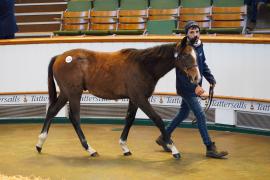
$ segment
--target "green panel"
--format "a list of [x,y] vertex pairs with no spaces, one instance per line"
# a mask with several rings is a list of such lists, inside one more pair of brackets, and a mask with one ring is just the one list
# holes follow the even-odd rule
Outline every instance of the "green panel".
[[156,21],[152,20],[154,21],[148,21],[147,24],[147,30],[148,34],[172,34],[174,29],[176,28],[176,21],[174,20],[158,20]]
[[207,7],[211,6],[211,0],[181,0],[181,6],[188,8],[194,8]]
[[93,6],[93,8],[97,11],[110,11],[117,10],[118,8],[118,0],[95,0],[93,3],[94,8]]
[[227,34],[241,34],[243,29],[244,28],[210,28],[212,29],[208,29],[207,32],[211,34],[212,33]]
[[122,35],[140,35],[144,33],[144,30],[115,30],[110,32],[113,34]]
[[179,5],[179,0],[150,0],[150,7],[154,9],[173,9],[178,7]]
[[140,10],[147,9],[148,7],[148,0],[121,0],[120,3],[120,9],[125,10]]
[[244,0],[213,0],[213,6],[224,7],[236,7],[243,6],[244,4]]
[[72,36],[81,35],[82,34],[81,31],[54,31],[54,33],[53,31],[54,35],[65,36]]
[[80,0],[82,1],[69,1],[67,5],[67,11],[87,11],[91,9],[91,1],[84,1]]
[[98,36],[107,35],[111,35],[111,34],[109,30],[91,30],[87,31],[82,31],[83,34],[88,35],[94,35]]

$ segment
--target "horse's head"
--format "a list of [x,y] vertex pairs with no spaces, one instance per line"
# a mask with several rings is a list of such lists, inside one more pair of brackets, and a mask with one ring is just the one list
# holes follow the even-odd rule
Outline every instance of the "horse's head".
[[179,46],[176,47],[175,56],[176,62],[175,60],[175,65],[180,71],[181,72],[188,77],[191,82],[196,84],[199,83],[199,82],[201,78],[197,63],[197,58],[196,53],[194,49],[191,45],[187,44],[186,38],[184,38]]

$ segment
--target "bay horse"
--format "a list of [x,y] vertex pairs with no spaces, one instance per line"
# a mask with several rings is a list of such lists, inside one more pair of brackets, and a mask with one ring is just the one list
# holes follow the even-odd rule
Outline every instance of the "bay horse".
[[[60,55],[53,57],[48,66],[48,83],[49,105],[43,127],[40,134],[36,148],[39,153],[41,152],[43,143],[45,142],[53,118],[69,100],[69,118],[78,136],[83,147],[89,152],[91,156],[98,156],[97,151],[88,144],[80,125],[80,102],[83,91],[87,90],[92,94],[98,97],[106,99],[118,99],[129,98],[128,110],[125,119],[125,125],[120,138],[119,143],[125,156],[132,155],[126,143],[129,131],[133,123],[138,107],[152,120],[159,129],[168,147],[172,150],[172,154],[174,158],[179,159],[180,155],[177,149],[166,133],[164,124],[160,116],[154,111],[149,102],[148,99],[152,94],[159,79],[175,67],[177,68],[189,78],[191,82],[197,83],[200,77],[196,59],[196,55],[194,50],[191,45],[187,44],[187,40],[185,37],[180,45],[175,43],[166,44],[144,49],[124,49],[114,52],[99,52],[82,49],[75,49],[67,51]],[[56,86],[54,80],[55,78],[60,90],[57,98]]]

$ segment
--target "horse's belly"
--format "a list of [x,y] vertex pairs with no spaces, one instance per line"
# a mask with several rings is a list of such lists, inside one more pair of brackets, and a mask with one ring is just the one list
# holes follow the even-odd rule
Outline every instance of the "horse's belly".
[[110,83],[103,83],[99,84],[93,84],[92,86],[88,87],[87,88],[89,92],[90,93],[98,97],[106,99],[117,99],[126,98],[128,97],[127,94],[126,90],[122,84],[118,85],[117,85]]
[[116,94],[111,92],[93,91],[89,91],[89,93],[95,96],[105,99],[119,99],[128,98],[128,96],[123,94]]

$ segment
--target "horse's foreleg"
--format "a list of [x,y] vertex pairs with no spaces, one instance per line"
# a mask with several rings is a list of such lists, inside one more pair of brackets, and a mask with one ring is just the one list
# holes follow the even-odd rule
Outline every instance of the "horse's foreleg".
[[131,99],[129,102],[127,114],[125,120],[125,125],[119,141],[119,143],[122,149],[124,155],[126,156],[131,155],[131,153],[126,143],[127,138],[129,133],[129,131],[134,121],[136,113],[138,108],[135,104],[131,102]]
[[74,128],[79,138],[82,145],[85,149],[85,150],[89,152],[91,156],[96,157],[94,156],[98,156],[98,154],[95,149],[94,149],[89,145],[88,144],[83,132],[80,125],[80,98],[79,98],[75,101],[70,100],[70,106],[69,117]]
[[49,106],[47,111],[46,116],[43,127],[39,136],[38,137],[38,143],[36,144],[36,148],[39,153],[41,152],[42,148],[43,145],[48,135],[48,132],[53,118],[61,109],[66,103],[67,102],[67,98],[62,94],[60,94],[56,102],[57,103],[52,104]]
[[180,158],[180,154],[176,147],[174,146],[173,142],[171,142],[169,137],[165,129],[165,127],[164,123],[161,118],[154,110],[146,98],[137,98],[137,102],[139,107],[149,118],[153,120],[156,125],[159,129],[167,145],[167,147],[171,149],[173,157],[176,159],[178,159]]

